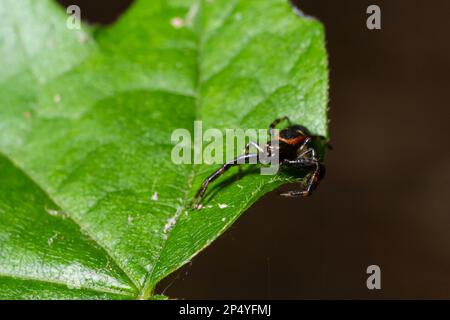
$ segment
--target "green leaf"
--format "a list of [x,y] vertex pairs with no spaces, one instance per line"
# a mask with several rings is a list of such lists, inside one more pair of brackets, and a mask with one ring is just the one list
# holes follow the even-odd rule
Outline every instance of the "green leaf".
[[328,79],[323,27],[317,20],[298,16],[286,0],[247,1],[243,0],[138,0],[112,27],[100,28],[93,33],[85,25],[81,31],[66,29],[66,12],[49,0],[1,0],[0,5],[0,163],[0,298],[158,298],[152,290],[160,280],[184,264],[221,234],[253,203],[264,194],[290,180],[281,176],[265,176],[248,173],[235,182],[236,171],[232,170],[209,190],[204,210],[188,210],[188,204],[204,178],[218,167],[206,165],[174,165],[171,160],[171,133],[178,128],[186,128],[192,132],[194,119],[203,120],[203,128],[266,128],[273,119],[286,114],[315,133],[327,136],[327,99]]

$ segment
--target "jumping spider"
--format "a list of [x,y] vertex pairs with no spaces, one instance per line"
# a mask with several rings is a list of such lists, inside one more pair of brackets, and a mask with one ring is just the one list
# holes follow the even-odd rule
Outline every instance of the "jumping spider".
[[[270,140],[267,144],[267,149],[264,151],[263,148],[254,142],[251,142],[246,145],[244,153],[236,158],[227,162],[219,169],[205,179],[192,201],[191,206],[196,209],[201,208],[200,204],[209,185],[212,182],[233,166],[237,165],[244,164],[246,159],[257,159],[259,154],[249,153],[250,147],[253,146],[261,152],[264,152],[270,157],[275,148],[278,148],[279,156],[279,162],[282,169],[291,169],[299,175],[299,170],[310,170],[308,181],[304,190],[293,190],[281,194],[281,196],[290,197],[309,196],[323,177],[325,172],[325,168],[318,156],[318,152],[317,148],[319,143],[325,141],[324,137],[310,134],[306,127],[300,125],[292,124],[287,116],[276,119],[269,125],[269,132],[271,139],[277,139],[279,143],[277,147],[271,145]],[[283,121],[287,121],[289,125],[285,128],[279,131],[279,135],[275,136],[274,128]],[[327,143],[326,146],[330,147]]]

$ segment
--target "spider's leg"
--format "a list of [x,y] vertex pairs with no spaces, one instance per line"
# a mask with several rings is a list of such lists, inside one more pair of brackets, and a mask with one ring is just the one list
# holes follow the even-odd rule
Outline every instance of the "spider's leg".
[[220,168],[205,179],[196,194],[191,203],[191,207],[197,209],[210,183],[215,180],[233,166],[238,165],[245,163],[245,160],[253,158],[257,158],[258,154],[245,154],[227,162]]
[[303,151],[302,149],[304,148],[300,147],[297,152],[298,154],[298,158],[316,159],[317,159],[316,152],[314,148],[310,148]]
[[254,147],[259,151],[263,153],[264,151],[262,147],[260,146],[255,142],[254,141],[250,141],[245,147],[244,153],[245,155],[249,154],[250,147],[252,146]]
[[273,131],[276,126],[283,121],[287,120],[290,125],[291,123],[290,119],[286,116],[284,116],[279,118],[278,118],[273,121],[269,126],[269,131],[270,137],[273,137]]
[[[307,136],[304,141],[303,141],[301,145],[297,150],[297,158],[301,158],[303,154],[305,154],[304,150],[309,144],[312,140],[313,139],[309,136]],[[311,149],[314,150],[313,148],[312,148],[305,150],[307,151],[311,151],[309,150]],[[314,152],[313,152],[315,156],[315,151]]]
[[[259,152],[263,153],[265,152],[262,147],[255,142],[253,141],[251,141],[245,146],[243,155],[248,155],[250,152],[250,147],[252,146],[256,148]],[[238,177],[240,178],[242,174],[242,168],[241,166],[237,167],[239,168]]]
[[[305,190],[294,190],[281,194],[281,196],[290,197],[309,196],[312,192],[317,186],[321,178],[323,172],[323,168],[319,162],[315,157],[311,159],[302,157],[304,158],[298,158],[294,160],[285,160],[283,164],[299,165],[307,167],[311,167],[314,168],[313,172],[311,173]],[[309,153],[315,153],[312,148],[305,151],[304,154]]]

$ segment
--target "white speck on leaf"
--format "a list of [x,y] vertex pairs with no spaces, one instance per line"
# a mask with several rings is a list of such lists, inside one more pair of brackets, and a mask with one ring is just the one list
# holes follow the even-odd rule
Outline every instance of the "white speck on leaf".
[[57,231],[55,234],[50,237],[47,241],[48,245],[51,246],[56,238],[57,238],[58,234]]
[[225,222],[226,220],[225,216],[223,219],[222,217],[222,222]]
[[175,214],[175,215],[168,219],[165,225],[163,230],[164,236],[164,238],[167,238],[167,235],[170,230],[174,227],[178,220],[180,216],[183,211],[183,207],[181,206],[180,206]]
[[49,209],[45,207],[46,208],[44,208],[47,213],[52,216],[56,216],[64,218],[66,217],[66,213],[64,211],[60,210],[53,209]]
[[135,219],[131,216],[128,216],[127,220],[128,222],[128,224],[132,224],[133,223],[133,219]]
[[57,105],[58,104],[61,102],[61,96],[58,94],[57,93],[54,97],[54,101]]
[[82,32],[79,32],[78,35],[78,39],[80,43],[86,43],[88,41],[88,37],[86,33]]
[[218,204],[218,207],[221,209],[227,208],[229,206],[226,204]]
[[184,20],[180,17],[175,17],[170,20],[171,25],[175,28],[178,29],[184,26]]
[[156,201],[158,201],[158,193],[156,192],[154,192],[151,198],[151,200]]
[[239,21],[242,20],[242,14],[240,13],[236,13],[235,18],[234,16],[235,20]]
[[172,229],[176,222],[177,221],[176,216],[172,217],[167,220],[167,222],[164,227],[164,233],[166,234]]

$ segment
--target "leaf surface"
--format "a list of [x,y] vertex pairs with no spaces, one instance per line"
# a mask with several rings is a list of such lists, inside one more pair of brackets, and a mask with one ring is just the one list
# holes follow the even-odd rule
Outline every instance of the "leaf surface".
[[138,1],[112,26],[91,30],[85,26],[80,31],[67,29],[65,12],[50,0],[3,0],[0,5],[0,183],[0,298],[151,298],[157,282],[187,262],[222,233],[258,198],[289,180],[281,176],[264,176],[250,172],[236,182],[234,169],[222,179],[231,183],[216,183],[208,192],[204,210],[188,210],[189,202],[204,178],[218,167],[209,165],[175,165],[171,160],[171,134],[175,129],[186,128],[193,134],[194,119],[203,121],[203,129],[262,129],[279,116],[288,115],[295,122],[303,124],[316,134],[327,136],[327,106],[328,74],[323,28],[316,20],[298,16],[287,1],[191,0]]

